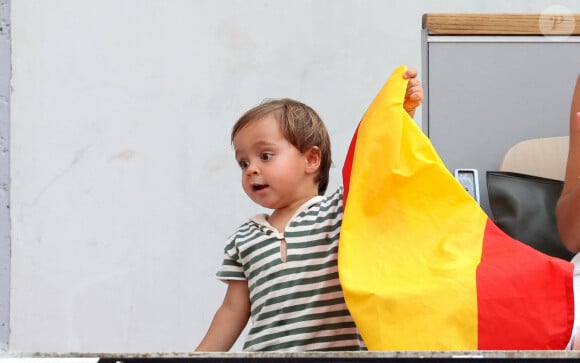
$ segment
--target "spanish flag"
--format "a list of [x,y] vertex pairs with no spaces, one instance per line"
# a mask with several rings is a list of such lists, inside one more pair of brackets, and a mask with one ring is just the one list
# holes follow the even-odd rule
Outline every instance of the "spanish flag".
[[573,264],[545,255],[503,233],[448,171],[429,141],[403,108],[407,80],[402,79],[406,67],[397,68],[367,110],[353,138],[343,170],[345,207],[339,246],[339,274],[347,305],[369,350],[563,350],[569,341],[574,319]]

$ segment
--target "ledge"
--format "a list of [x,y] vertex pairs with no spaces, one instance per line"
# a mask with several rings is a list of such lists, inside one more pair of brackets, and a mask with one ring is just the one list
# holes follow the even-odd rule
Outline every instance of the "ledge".
[[547,36],[580,35],[580,14],[518,14],[500,13],[496,14],[452,13],[435,13],[433,14],[423,14],[422,23],[422,27],[430,35],[542,35]]

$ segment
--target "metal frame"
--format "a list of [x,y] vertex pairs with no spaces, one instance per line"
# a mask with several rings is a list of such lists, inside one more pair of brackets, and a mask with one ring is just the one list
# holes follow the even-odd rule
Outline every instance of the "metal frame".
[[471,36],[467,35],[463,36],[437,35],[430,35],[427,29],[422,29],[421,53],[422,69],[422,82],[424,89],[424,97],[425,101],[422,106],[422,121],[421,128],[424,133],[429,136],[429,69],[429,43],[460,43],[464,42],[473,43],[529,43],[537,43],[541,42],[550,43],[555,42],[580,43],[580,36],[535,36],[530,35],[514,37],[515,36],[489,36],[477,35]]

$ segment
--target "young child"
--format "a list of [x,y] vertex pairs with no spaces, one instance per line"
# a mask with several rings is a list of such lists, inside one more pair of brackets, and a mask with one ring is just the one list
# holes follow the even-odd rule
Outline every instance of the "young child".
[[[252,324],[244,345],[244,350],[257,351],[285,350],[302,351],[359,350],[364,348],[355,325],[346,307],[338,277],[337,254],[342,215],[343,187],[324,197],[328,184],[331,155],[330,139],[325,125],[313,109],[299,102],[287,98],[263,103],[246,112],[234,125],[231,136],[236,160],[242,171],[242,187],[251,200],[263,207],[274,210],[270,215],[258,215],[241,225],[226,243],[224,261],[216,276],[228,284],[226,295],[197,351],[228,351],[235,342],[251,316]],[[409,69],[403,76],[409,79],[404,105],[405,110],[412,116],[423,100],[423,91],[415,69]]]

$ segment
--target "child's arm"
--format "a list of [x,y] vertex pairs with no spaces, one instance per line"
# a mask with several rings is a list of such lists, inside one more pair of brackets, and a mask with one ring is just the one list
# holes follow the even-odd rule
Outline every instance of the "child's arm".
[[224,300],[217,311],[205,336],[195,351],[228,351],[236,341],[247,323],[250,315],[250,305],[248,285],[246,280],[230,280]]
[[416,69],[410,67],[404,74],[402,78],[409,79],[407,86],[403,107],[409,114],[412,118],[414,116],[416,108],[422,103],[423,99],[423,89],[420,81],[416,78],[418,73]]

